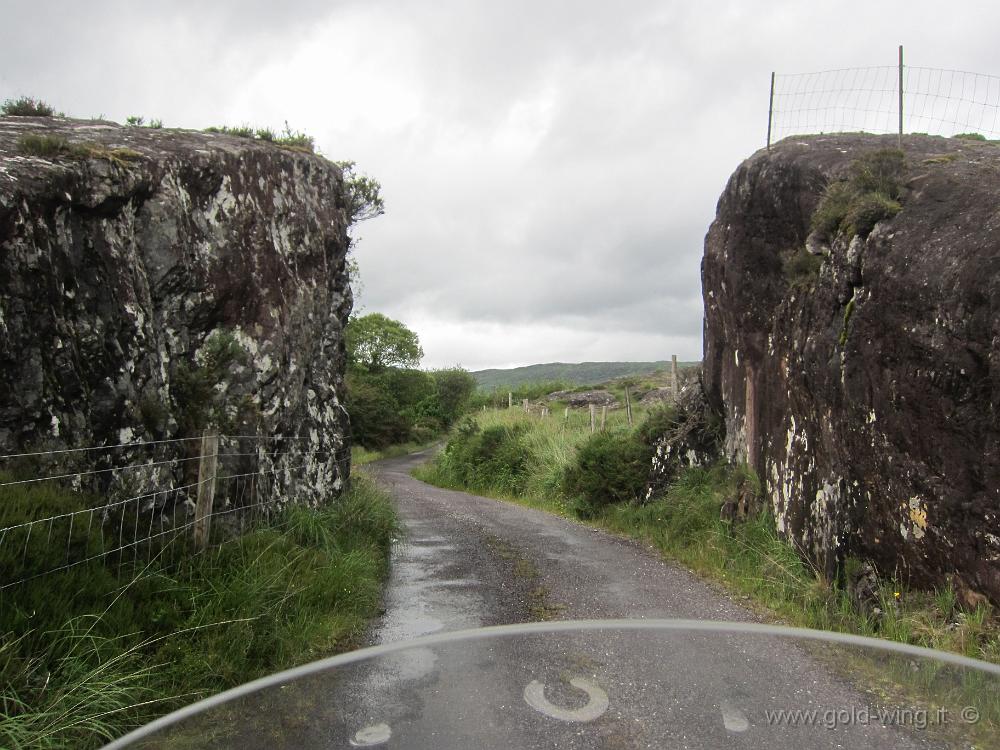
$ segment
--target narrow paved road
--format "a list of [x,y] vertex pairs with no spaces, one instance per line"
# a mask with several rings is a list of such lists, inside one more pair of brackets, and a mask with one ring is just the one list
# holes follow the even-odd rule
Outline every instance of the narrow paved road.
[[[227,731],[225,748],[338,748],[356,746],[436,750],[555,748],[623,750],[630,748],[834,749],[958,747],[932,740],[929,732],[889,726],[866,713],[874,701],[820,664],[847,662],[841,650],[759,635],[604,631],[473,640],[406,650],[302,680],[226,708],[215,724],[239,727],[237,746]],[[395,547],[383,615],[372,634],[374,644],[387,644],[449,631],[545,619],[674,618],[752,622],[754,615],[689,573],[638,544],[550,514],[464,493],[433,488],[412,478],[409,472],[426,455],[413,455],[373,465],[379,481],[392,492],[407,533]],[[817,722],[791,725],[768,721],[766,710],[817,711]]]
[[[651,637],[636,632],[467,643],[399,655],[364,669],[348,692],[337,690],[341,716],[329,737],[350,737],[353,744],[405,748],[796,748],[934,747],[927,734],[847,720],[835,728],[768,726],[764,709],[865,710],[872,700],[827,671],[801,645],[768,637],[691,634]],[[465,493],[439,489],[414,480],[409,471],[427,456],[419,454],[377,463],[374,472],[395,497],[407,536],[396,546],[383,619],[375,634],[375,643],[388,643],[444,631],[545,619],[664,618],[753,621],[754,615],[681,568],[636,543],[542,512]],[[587,712],[602,711],[589,722]]]

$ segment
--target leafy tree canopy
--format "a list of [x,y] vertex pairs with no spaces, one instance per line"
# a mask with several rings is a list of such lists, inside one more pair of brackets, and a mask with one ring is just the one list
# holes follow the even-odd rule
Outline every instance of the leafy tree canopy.
[[349,360],[355,367],[373,373],[378,373],[389,367],[412,368],[418,366],[423,354],[417,335],[403,324],[380,313],[372,313],[350,319],[346,331],[346,343]]

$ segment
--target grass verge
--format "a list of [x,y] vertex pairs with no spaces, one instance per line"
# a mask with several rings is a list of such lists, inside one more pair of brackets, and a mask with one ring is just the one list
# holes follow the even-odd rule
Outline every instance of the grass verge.
[[[588,417],[571,415],[571,420],[535,417],[514,409],[476,414],[477,430],[459,425],[446,448],[434,460],[414,469],[413,476],[436,486],[469,491],[542,509],[568,518],[585,516],[588,523],[644,542],[758,608],[763,614],[791,625],[866,635],[954,652],[1000,664],[1000,626],[986,606],[961,612],[950,589],[931,591],[910,590],[889,578],[878,583],[879,614],[861,610],[844,588],[824,578],[778,534],[768,512],[735,524],[720,519],[720,508],[747,478],[746,471],[724,465],[684,470],[662,496],[646,503],[615,503],[596,507],[566,492],[565,473],[575,466],[580,447],[590,438]],[[487,435],[500,435],[492,445],[482,445]],[[625,439],[631,434],[619,424],[615,432]],[[478,454],[467,447],[477,440]]]
[[319,510],[291,507],[271,522],[232,541],[168,566],[156,560],[124,576],[104,564],[83,565],[5,592],[0,613],[0,748],[94,748],[173,709],[249,680],[354,647],[370,618],[377,613],[392,538],[399,527],[389,498],[364,473],[356,473],[349,491]]

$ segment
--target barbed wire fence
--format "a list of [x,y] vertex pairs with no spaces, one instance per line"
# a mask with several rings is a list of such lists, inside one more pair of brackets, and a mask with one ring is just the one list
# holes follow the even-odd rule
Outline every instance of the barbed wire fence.
[[310,437],[288,436],[230,435],[207,432],[200,437],[0,455],[0,549],[0,596],[18,586],[89,564],[103,563],[119,573],[129,565],[134,571],[154,559],[171,568],[183,558],[236,537],[265,523],[273,523],[281,508],[294,497],[296,484],[319,465],[340,464],[350,458],[348,446],[325,449],[313,448]]
[[900,45],[897,65],[851,68],[796,74],[771,73],[767,148],[780,139],[795,135],[856,132],[903,135],[909,133],[949,136],[973,134],[988,139],[1000,139],[1000,77],[972,72],[903,65],[903,49]]

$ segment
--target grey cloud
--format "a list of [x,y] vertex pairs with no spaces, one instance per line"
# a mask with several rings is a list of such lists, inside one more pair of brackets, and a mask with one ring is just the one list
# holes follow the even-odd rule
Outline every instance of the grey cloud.
[[[705,4],[640,0],[623,5],[593,0],[448,0],[264,1],[205,3],[183,0],[172,3],[105,2],[7,5],[0,31],[0,98],[23,93],[43,96],[73,114],[155,115],[170,123],[194,128],[225,121],[280,126],[284,119],[313,134],[330,158],[351,158],[383,183],[388,213],[357,228],[364,306],[413,323],[425,342],[429,364],[491,365],[551,360],[658,358],[671,352],[694,357],[701,337],[700,262],[703,240],[725,181],[741,160],[764,144],[769,71],[792,72],[858,65],[893,64],[896,43],[905,43],[911,63],[1000,73],[992,30],[1000,23],[1000,5],[978,8],[974,25],[931,2],[875,5],[857,0],[836,4],[731,0]],[[845,19],[865,19],[845,30]]]

